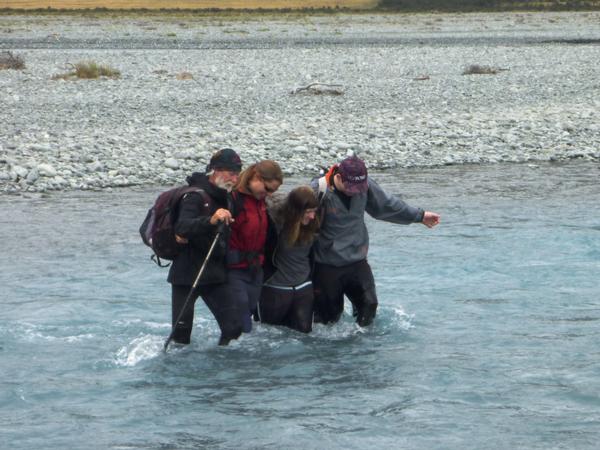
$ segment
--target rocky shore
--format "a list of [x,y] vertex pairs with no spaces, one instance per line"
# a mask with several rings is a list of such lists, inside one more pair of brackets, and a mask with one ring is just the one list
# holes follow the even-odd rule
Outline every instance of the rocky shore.
[[[600,13],[495,14],[431,15],[344,15],[293,17],[253,16],[247,19],[160,17],[118,18],[55,16],[0,16],[0,50],[10,50],[24,59],[26,70],[0,70],[0,191],[6,193],[31,192],[66,189],[96,189],[119,186],[181,183],[188,172],[202,169],[213,150],[226,146],[239,150],[246,164],[266,157],[278,160],[287,173],[314,172],[354,150],[374,169],[462,164],[543,161],[577,158],[600,160],[600,85],[596,68],[600,55]],[[72,80],[52,79],[78,61],[95,61],[120,70],[119,79]],[[495,69],[493,74],[462,74],[472,64]],[[335,93],[326,88],[291,92],[317,82],[337,85]]]

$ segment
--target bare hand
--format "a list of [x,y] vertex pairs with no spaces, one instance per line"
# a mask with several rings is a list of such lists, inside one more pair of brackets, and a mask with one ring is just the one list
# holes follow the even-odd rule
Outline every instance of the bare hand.
[[187,244],[189,241],[189,240],[181,236],[176,234],[175,237],[177,243],[183,245],[183,244]]
[[427,211],[425,211],[423,217],[422,223],[428,227],[428,228],[432,228],[440,223],[440,215],[436,213]]
[[229,210],[221,208],[216,211],[215,212],[211,217],[210,222],[213,226],[218,224],[216,223],[223,222],[228,225],[233,222],[234,222],[234,220]]

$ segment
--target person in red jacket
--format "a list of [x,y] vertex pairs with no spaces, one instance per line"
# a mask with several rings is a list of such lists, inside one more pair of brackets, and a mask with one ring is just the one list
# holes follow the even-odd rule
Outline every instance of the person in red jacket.
[[229,241],[229,249],[226,257],[228,273],[228,286],[229,292],[237,301],[242,310],[243,332],[250,332],[252,328],[252,316],[256,309],[261,290],[263,279],[263,269],[265,247],[269,225],[265,199],[276,191],[283,182],[283,175],[280,167],[276,162],[269,160],[264,160],[250,166],[240,174],[233,193],[235,204],[235,220],[230,224],[231,230]]

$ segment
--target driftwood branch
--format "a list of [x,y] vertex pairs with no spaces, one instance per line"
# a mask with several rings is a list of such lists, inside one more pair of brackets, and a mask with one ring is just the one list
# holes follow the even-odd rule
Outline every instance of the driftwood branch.
[[302,92],[315,95],[343,95],[344,93],[342,85],[336,84],[330,84],[315,82],[306,86],[297,88],[292,91],[291,94],[297,94]]

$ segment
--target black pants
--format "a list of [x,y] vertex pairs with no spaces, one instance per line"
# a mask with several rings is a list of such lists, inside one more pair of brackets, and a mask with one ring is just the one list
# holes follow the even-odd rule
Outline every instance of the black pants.
[[346,266],[339,267],[316,263],[313,280],[315,300],[315,322],[326,323],[338,322],[344,308],[344,295],[346,295],[353,305],[353,312],[359,326],[366,326],[371,324],[375,316],[378,303],[376,294],[374,278],[370,267],[366,259]]
[[236,339],[242,334],[242,311],[238,303],[232,298],[225,284],[198,286],[181,317],[179,321],[175,323],[183,307],[192,286],[180,285],[172,285],[172,325],[174,329],[173,340],[178,343],[189,345],[193,326],[194,308],[197,297],[201,297],[215,318],[221,330],[219,345],[227,345],[232,339]]
[[313,309],[314,297],[312,284],[310,284],[299,289],[282,289],[275,287],[267,286],[263,286],[261,296],[258,307],[259,315],[261,322],[274,325],[282,325],[304,333],[308,333],[312,331]]

